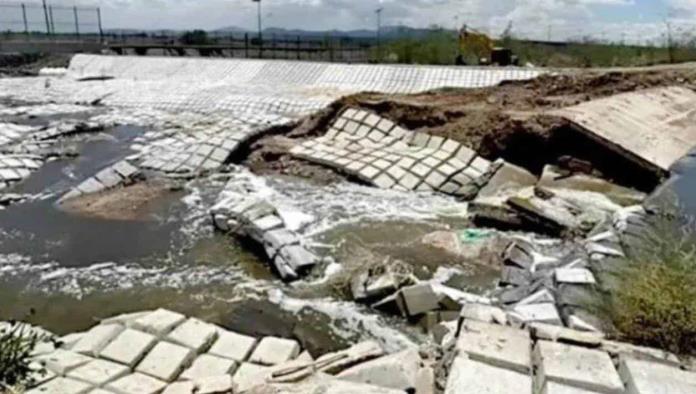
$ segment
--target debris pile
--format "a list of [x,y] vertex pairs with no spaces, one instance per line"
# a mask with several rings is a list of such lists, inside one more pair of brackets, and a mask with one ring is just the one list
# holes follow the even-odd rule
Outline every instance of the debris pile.
[[302,238],[294,231],[289,229],[283,218],[272,204],[259,195],[257,188],[250,182],[241,181],[233,178],[229,181],[221,195],[220,201],[211,209],[214,225],[218,230],[234,234],[239,237],[253,240],[258,245],[262,247],[268,259],[283,280],[295,280],[308,271],[319,262],[319,258],[303,246]]
[[433,360],[424,358],[417,349],[406,350],[387,356],[380,345],[373,341],[361,342],[339,352],[312,355],[302,349],[296,340],[270,336],[258,338],[227,330],[221,327],[165,309],[152,311],[134,312],[105,319],[87,331],[68,335],[53,341],[41,342],[34,351],[35,387],[29,390],[28,394],[61,392],[82,393],[97,389],[110,393],[129,394],[136,392],[157,393],[265,393],[272,389],[282,388],[288,392],[304,393],[317,387],[329,387],[333,390],[381,394],[412,392],[419,394],[431,393],[434,385]]

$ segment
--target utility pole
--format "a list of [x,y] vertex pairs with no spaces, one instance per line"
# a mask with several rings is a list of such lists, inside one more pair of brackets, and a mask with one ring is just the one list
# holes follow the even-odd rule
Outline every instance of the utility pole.
[[257,4],[257,13],[258,25],[258,29],[259,51],[259,57],[262,57],[263,48],[262,33],[262,26],[261,5],[261,0],[252,0],[252,2],[256,2]]
[[383,9],[382,6],[375,11],[377,16],[377,29],[376,33],[378,52],[378,62],[381,61],[382,56],[381,55],[381,17]]

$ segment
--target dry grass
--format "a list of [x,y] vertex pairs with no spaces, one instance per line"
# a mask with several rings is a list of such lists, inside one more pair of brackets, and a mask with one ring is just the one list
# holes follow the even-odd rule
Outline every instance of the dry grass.
[[624,339],[642,345],[657,347],[682,355],[696,355],[696,242],[696,232],[691,221],[682,228],[683,223],[676,220],[661,218],[646,234],[630,257],[624,260],[625,267],[620,270],[617,289],[611,295],[607,310],[620,336]]

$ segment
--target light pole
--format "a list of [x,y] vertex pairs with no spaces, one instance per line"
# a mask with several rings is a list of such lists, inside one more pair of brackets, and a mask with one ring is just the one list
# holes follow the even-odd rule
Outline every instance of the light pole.
[[259,53],[259,57],[262,57],[263,50],[262,37],[262,26],[261,5],[261,0],[252,0],[252,2],[256,2],[258,7],[257,7],[258,29]]
[[262,37],[262,24],[261,5],[261,0],[252,0],[252,2],[256,2],[258,7],[257,8],[258,29],[258,35],[260,41]]
[[376,9],[377,21],[377,29],[376,34],[378,50],[378,62],[381,61],[381,16],[383,9],[381,6],[380,8]]

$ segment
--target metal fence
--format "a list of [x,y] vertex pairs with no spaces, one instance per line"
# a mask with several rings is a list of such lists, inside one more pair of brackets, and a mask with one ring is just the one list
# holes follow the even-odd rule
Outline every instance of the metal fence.
[[0,3],[0,32],[13,32],[31,34],[66,35],[97,34],[101,35],[103,31],[101,20],[101,13],[99,7],[73,7],[54,5],[46,1],[39,3]]

